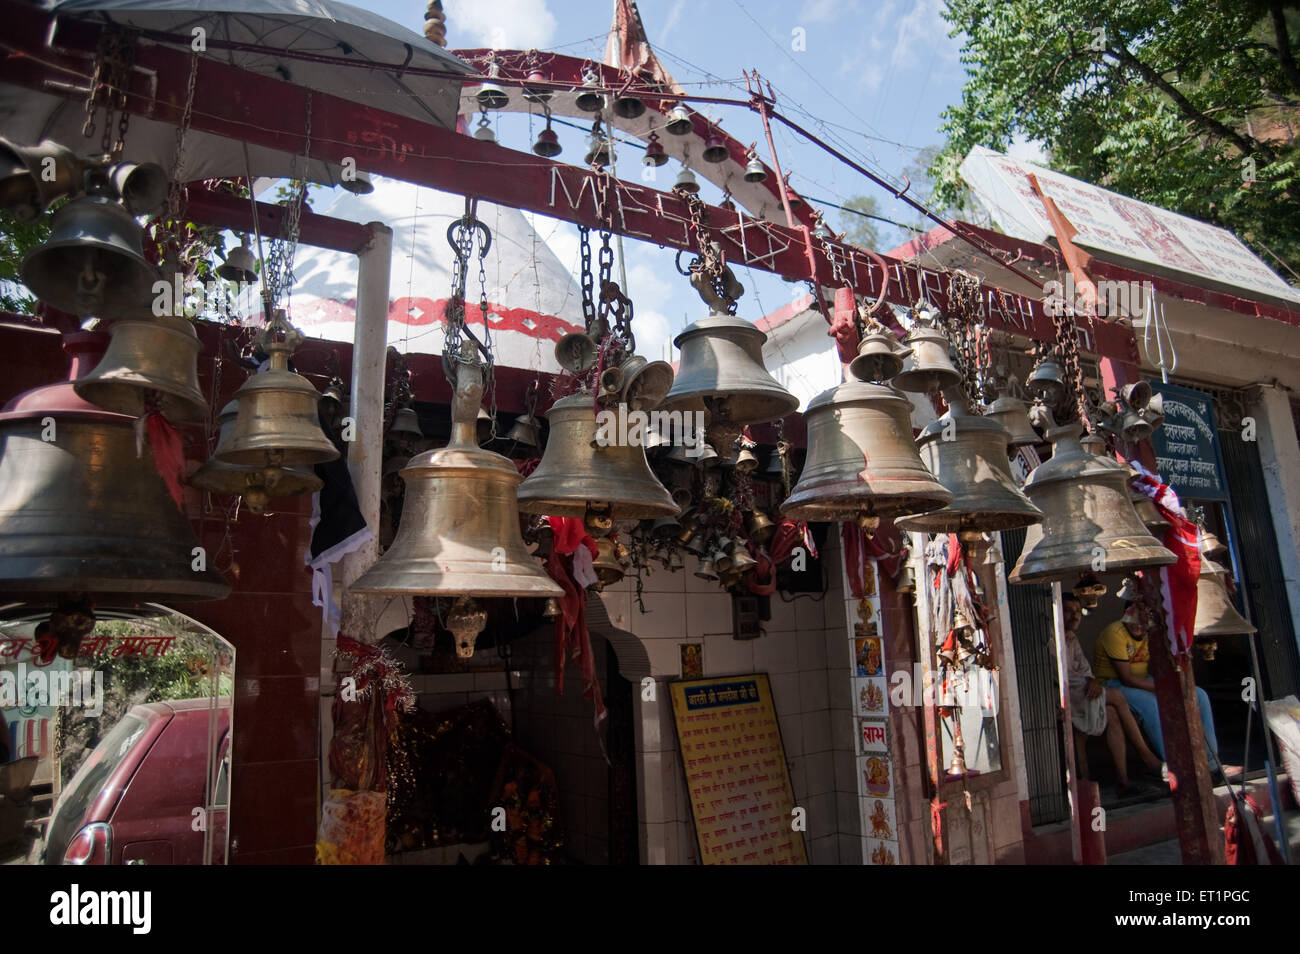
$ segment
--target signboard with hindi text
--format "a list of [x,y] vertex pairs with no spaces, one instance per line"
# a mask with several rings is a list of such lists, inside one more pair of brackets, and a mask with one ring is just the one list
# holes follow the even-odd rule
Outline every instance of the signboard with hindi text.
[[1151,385],[1154,394],[1162,395],[1165,420],[1152,434],[1151,441],[1160,477],[1173,488],[1181,500],[1226,500],[1228,495],[1219,445],[1212,398],[1209,393],[1152,380]]
[[802,832],[796,829],[795,802],[768,677],[765,673],[672,682],[670,686],[675,724],[702,865],[773,865],[808,864]]

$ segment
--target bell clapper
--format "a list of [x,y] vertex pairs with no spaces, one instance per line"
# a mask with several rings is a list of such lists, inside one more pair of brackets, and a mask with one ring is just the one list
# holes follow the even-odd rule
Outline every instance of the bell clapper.
[[481,633],[486,623],[486,611],[474,597],[462,595],[457,598],[446,616],[445,625],[454,637],[457,656],[461,658],[469,658],[474,655],[477,636]]

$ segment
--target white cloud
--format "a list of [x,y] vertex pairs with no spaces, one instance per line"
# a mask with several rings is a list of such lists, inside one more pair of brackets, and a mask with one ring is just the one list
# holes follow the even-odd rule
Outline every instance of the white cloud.
[[685,8],[686,0],[675,0],[664,24],[658,33],[653,42],[666,45],[671,33],[680,20]]
[[557,23],[545,0],[446,0],[447,28],[450,48],[463,48],[478,45],[499,49],[545,49],[555,38]]
[[804,0],[798,16],[799,21],[812,23],[832,21],[856,9],[857,3],[846,3],[842,0]]

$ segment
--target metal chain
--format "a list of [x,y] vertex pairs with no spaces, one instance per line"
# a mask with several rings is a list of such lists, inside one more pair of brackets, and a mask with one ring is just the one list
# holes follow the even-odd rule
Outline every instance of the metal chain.
[[[291,179],[294,191],[287,203],[285,214],[282,220],[280,237],[272,242],[272,250],[268,258],[263,279],[263,296],[271,309],[280,304],[281,295],[287,290],[291,293],[294,276],[294,261],[299,237],[300,217],[306,198],[309,185],[306,178],[296,178],[297,156],[291,164]],[[312,90],[306,92],[305,138],[304,159],[309,158],[312,132]]]
[[711,232],[707,225],[707,206],[696,194],[678,192],[688,208],[691,229],[699,255],[690,262],[686,273],[694,278],[701,277],[707,282],[716,296],[725,303],[726,314],[735,315],[737,308],[737,296],[733,294],[732,281],[721,246],[713,241]]
[[1091,431],[1091,424],[1088,398],[1084,388],[1082,372],[1079,361],[1078,332],[1073,316],[1061,309],[1053,318],[1056,341],[1053,349],[1061,365],[1067,388],[1072,390],[1080,422]]
[[[101,135],[100,153],[111,161],[119,159],[123,151],[130,115],[126,108],[128,87],[134,62],[134,46],[125,32],[107,27],[101,35],[96,51],[94,70],[86,103],[86,119],[83,125],[83,136],[92,138],[96,127],[95,112],[101,104],[105,111],[104,127]],[[116,130],[117,138],[113,139],[113,112],[118,111]]]
[[167,203],[168,235],[162,237],[163,241],[170,240],[175,249],[178,268],[182,267],[183,250],[181,246],[181,234],[183,230],[180,220],[180,211],[183,200],[187,200],[187,193],[185,173],[185,148],[187,135],[191,124],[196,87],[199,59],[196,51],[192,55],[187,86],[186,100],[183,109],[181,121],[176,130],[173,166],[168,186]]
[[592,270],[591,253],[589,233],[590,229],[584,225],[579,225],[578,229],[580,240],[580,253],[581,257],[580,276],[582,299],[582,309],[586,331],[590,333],[594,327],[596,320],[596,309],[594,299],[594,280]]
[[980,314],[980,282],[977,277],[959,269],[951,273],[949,292],[949,337],[953,340],[956,363],[963,380],[963,387],[970,412],[977,413],[982,399],[977,339]]

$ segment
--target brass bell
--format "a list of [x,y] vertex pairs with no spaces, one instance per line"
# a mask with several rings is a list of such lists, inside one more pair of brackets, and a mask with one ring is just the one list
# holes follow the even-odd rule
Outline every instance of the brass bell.
[[495,133],[485,111],[481,115],[472,137],[479,141],[492,143],[496,143],[496,138]]
[[584,332],[575,332],[563,335],[556,344],[554,351],[556,359],[562,368],[575,375],[584,373],[594,367],[598,358],[599,346],[596,339]]
[[711,581],[717,581],[719,577],[712,558],[710,557],[701,559],[698,567],[694,574],[698,578]]
[[498,110],[506,108],[509,103],[509,96],[503,88],[495,82],[487,81],[480,85],[475,95],[475,100],[479,108],[483,110]]
[[744,425],[767,422],[787,415],[798,407],[799,400],[774,380],[764,366],[762,350],[767,335],[747,320],[715,312],[686,328],[673,342],[682,351],[678,373],[661,407],[665,410],[686,412],[708,410],[710,428],[734,429],[736,435]]
[[519,509],[526,513],[578,517],[584,516],[590,507],[609,506],[613,520],[633,520],[679,515],[680,509],[649,468],[642,443],[619,439],[599,443],[600,426],[590,393],[576,393],[556,401],[547,416],[550,434],[540,464],[518,489]]
[[593,70],[589,69],[584,71],[584,77],[583,88],[575,98],[575,105],[580,111],[598,113],[604,109],[605,101],[604,95],[599,92],[599,75]]
[[319,392],[304,378],[288,369],[288,358],[302,337],[287,321],[282,310],[277,309],[272,320],[259,336],[258,343],[262,350],[270,355],[270,365],[267,370],[249,377],[237,391],[238,414],[230,442],[216,449],[213,456],[221,462],[244,466],[267,467],[289,467],[309,465],[337,459],[340,453],[321,429],[318,412]]
[[526,413],[518,417],[507,433],[506,439],[521,447],[531,449],[539,449],[541,445],[540,428],[537,418],[530,412]]
[[424,436],[419,424],[418,414],[411,407],[400,407],[395,412],[387,433],[391,436],[407,435],[418,440]]
[[984,416],[997,422],[1008,432],[1008,447],[1015,447],[1039,444],[1041,440],[1028,417],[1028,407],[1025,402],[1013,396],[1005,384],[998,392],[998,397],[989,405]]
[[[243,497],[248,509],[255,514],[262,514],[270,498],[293,496],[316,492],[322,488],[323,482],[312,470],[305,468],[274,468],[242,467],[223,463],[212,456],[187,479],[190,484],[216,494]],[[238,413],[238,403],[232,399],[222,410],[218,417],[219,433],[218,447],[230,439]]]
[[684,559],[680,552],[676,550],[672,550],[669,555],[667,567],[670,572],[676,572],[684,569],[685,564]]
[[808,450],[802,476],[781,508],[782,515],[792,520],[833,521],[855,520],[859,515],[894,516],[938,509],[952,502],[953,496],[925,467],[912,437],[911,403],[903,393],[888,385],[849,380],[811,399],[806,414]]
[[1251,634],[1257,631],[1253,625],[1238,613],[1229,596],[1226,584],[1228,570],[1202,552],[1200,573],[1197,582],[1197,599],[1194,632],[1195,637]]
[[532,148],[533,153],[543,157],[552,158],[560,154],[563,150],[557,135],[552,129],[548,117],[548,123],[545,129],[539,132],[538,137]]
[[901,371],[892,379],[892,384],[900,390],[917,393],[932,393],[960,383],[961,377],[951,361],[949,340],[943,331],[917,323],[910,329],[903,343],[912,351]]
[[716,571],[721,574],[731,569],[733,561],[730,550],[733,542],[729,539],[724,537],[719,539],[712,554],[712,558]]
[[756,469],[758,462],[757,458],[752,449],[747,446],[743,446],[738,453],[734,466],[737,471],[743,473],[751,473]]
[[1053,456],[1031,472],[1023,490],[1044,514],[1043,524],[1029,528],[1022,553],[1008,580],[1014,583],[1064,581],[1089,571],[1102,573],[1121,572],[1175,563],[1176,557],[1147,532],[1131,502],[1124,468],[1113,459],[1089,453],[1080,442],[1082,427],[1076,423],[1050,430],[1046,436],[1053,445]]
[[615,395],[618,402],[626,403],[630,410],[652,410],[660,406],[671,389],[674,379],[674,373],[671,365],[664,361],[650,361],[639,355],[630,355],[617,369],[619,383]]
[[338,185],[350,194],[359,196],[368,195],[374,192],[374,185],[368,173],[361,170],[353,170],[353,174],[343,179]]
[[550,77],[538,68],[534,68],[527,74],[525,82],[533,85],[524,85],[522,92],[524,99],[531,103],[543,104],[551,100],[552,92],[544,84],[550,82]]
[[598,581],[595,587],[597,591],[601,591],[605,586],[619,582],[625,575],[624,570],[616,555],[616,548],[614,542],[607,537],[601,537],[597,542],[598,554],[593,560],[593,569],[596,574]]
[[904,359],[911,354],[911,350],[905,347],[901,347],[882,325],[874,322],[874,327],[865,334],[859,346],[858,355],[849,365],[850,374],[859,380],[870,382],[885,382],[897,376],[904,366]]
[[683,103],[679,103],[671,109],[665,125],[666,132],[675,136],[681,136],[689,134],[693,129],[693,122],[690,110]]
[[1201,543],[1202,553],[1206,556],[1217,561],[1229,555],[1229,550],[1227,546],[1221,542],[1217,535],[1209,531],[1202,531],[1202,538]]
[[898,581],[895,585],[896,591],[900,593],[915,593],[916,583],[915,573],[910,563],[903,565],[899,575]]
[[614,101],[612,109],[615,114],[625,119],[636,119],[643,115],[646,111],[645,103],[640,99],[634,96],[625,94],[617,97]]
[[987,417],[967,414],[959,388],[947,391],[949,411],[922,430],[917,440],[922,461],[938,482],[952,493],[952,501],[942,508],[902,517],[895,522],[900,529],[910,532],[950,533],[968,531],[986,532],[1008,530],[1040,522],[1044,516],[1018,488],[1010,472],[1007,453],[1007,434],[1000,424]]
[[1049,407],[1053,407],[1059,404],[1065,393],[1066,387],[1063,371],[1055,358],[1047,353],[1038,363],[1026,383],[1027,389]]
[[[477,447],[475,417],[481,402],[484,384],[481,364],[469,363],[457,362],[452,411],[452,431],[449,445],[416,455],[400,473],[406,484],[401,522],[392,545],[350,588],[358,593],[480,597],[562,597],[562,588],[551,580],[529,554],[520,533],[516,489],[522,479],[508,458]],[[463,355],[473,355],[474,342],[465,341]]]
[[760,183],[766,180],[767,176],[767,170],[759,158],[755,155],[751,154],[747,162],[743,177],[744,181],[751,183]]
[[1157,394],[1152,396],[1144,407],[1140,409],[1140,413],[1143,418],[1151,427],[1153,431],[1161,426],[1166,418],[1163,409],[1163,395]]
[[742,574],[757,565],[756,561],[742,542],[736,540],[730,552],[731,563],[730,568],[731,572]]
[[714,447],[707,442],[697,460],[697,463],[702,466],[715,466],[720,462],[720,458]]
[[584,164],[600,167],[608,166],[612,160],[612,151],[609,140],[598,132],[593,132],[588,139],[588,149],[584,157]]
[[651,424],[658,424],[658,426],[648,426],[645,435],[645,447],[647,454],[653,454],[671,445],[671,439],[662,432],[662,423],[652,420]]
[[760,546],[766,544],[775,532],[777,525],[764,511],[756,510],[748,514],[746,521],[746,532],[749,538]]
[[162,280],[160,271],[143,256],[143,230],[126,209],[110,197],[108,185],[101,180],[90,194],[71,200],[54,213],[49,240],[26,255],[21,266],[21,279],[37,298],[58,309],[80,317],[126,312],[151,298],[154,284]]
[[85,165],[65,146],[47,139],[35,146],[24,146],[0,137],[0,207],[9,211],[22,223],[36,222],[45,208],[56,199],[81,189]]
[[729,156],[729,152],[725,142],[720,134],[714,131],[709,136],[701,156],[703,161],[714,164],[724,162]]
[[224,280],[251,284],[257,280],[256,261],[250,249],[248,237],[244,235],[241,239],[241,244],[226,255],[224,263],[216,268],[217,275]]
[[707,551],[707,547],[703,537],[698,534],[694,534],[684,545],[685,549],[703,559]]
[[656,133],[651,133],[643,159],[643,165],[648,167],[657,168],[667,164],[669,157]]
[[692,171],[687,167],[683,167],[674,183],[673,188],[674,191],[690,194],[698,194],[701,189]]
[[1151,424],[1144,419],[1138,411],[1130,409],[1123,414],[1120,423],[1120,435],[1123,440],[1129,443],[1135,443],[1149,438],[1153,430]]
[[156,163],[127,163],[117,163],[107,170],[109,180],[127,211],[133,216],[149,215],[158,210],[167,199],[169,188],[169,179],[164,169]]
[[134,417],[142,417],[156,401],[159,410],[171,421],[194,420],[207,416],[208,407],[198,383],[197,360],[201,346],[192,323],[184,317],[163,316],[139,318],[133,317],[115,322],[110,329],[111,340],[107,352],[94,371],[73,385],[80,397],[102,408]]
[[[225,598],[231,588],[211,569],[195,570],[196,537],[186,516],[176,507],[150,455],[136,456],[135,420],[99,409],[77,397],[71,383],[65,382],[29,391],[13,399],[0,414],[0,578],[0,602],[24,601],[53,606],[60,594],[85,593],[100,610],[135,607],[144,602],[178,603]],[[63,346],[73,357],[70,381],[78,380],[104,351],[103,333],[66,334]]]
[[650,535],[657,540],[664,540],[677,539],[683,530],[682,525],[676,517],[667,516],[654,519],[650,529]]

